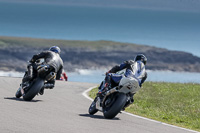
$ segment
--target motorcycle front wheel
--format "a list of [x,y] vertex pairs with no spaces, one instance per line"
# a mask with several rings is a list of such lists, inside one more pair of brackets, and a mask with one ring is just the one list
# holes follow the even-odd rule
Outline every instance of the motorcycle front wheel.
[[15,95],[16,98],[20,98],[22,96],[21,91],[21,86],[17,91]]
[[88,111],[90,115],[92,115],[96,113],[97,112],[99,111],[96,109],[96,99],[95,99],[90,106]]

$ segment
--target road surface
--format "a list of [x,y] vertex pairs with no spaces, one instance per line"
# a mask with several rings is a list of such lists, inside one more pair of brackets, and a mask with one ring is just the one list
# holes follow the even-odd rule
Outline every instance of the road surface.
[[158,122],[154,122],[147,120],[131,116],[123,113],[118,115],[115,119],[110,120],[104,119],[103,114],[100,112],[93,116],[88,114],[88,108],[92,102],[86,98],[82,95],[83,91],[98,84],[72,82],[56,81],[56,87],[52,90],[45,90],[44,95],[40,96],[36,96],[33,101],[29,102],[23,101],[22,99],[18,99],[14,97],[16,91],[22,79],[18,78],[0,77],[0,133],[104,133],[168,133],[192,133],[192,131],[187,130],[164,125]]

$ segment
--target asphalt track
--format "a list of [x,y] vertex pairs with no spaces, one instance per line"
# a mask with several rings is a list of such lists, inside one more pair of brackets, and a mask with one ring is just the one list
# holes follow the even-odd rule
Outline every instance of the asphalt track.
[[41,96],[36,96],[33,101],[29,102],[24,101],[21,99],[16,99],[14,96],[17,89],[22,79],[18,78],[0,77],[0,133],[104,133],[146,133],[194,133],[195,131],[179,128],[152,121],[122,113],[118,115],[115,119],[110,120],[104,119],[104,118],[101,112],[99,112],[95,115],[88,115],[88,108],[91,103],[91,101],[84,97],[82,93],[89,88],[97,84],[84,83],[56,81],[56,87],[52,90],[45,90],[45,94]]

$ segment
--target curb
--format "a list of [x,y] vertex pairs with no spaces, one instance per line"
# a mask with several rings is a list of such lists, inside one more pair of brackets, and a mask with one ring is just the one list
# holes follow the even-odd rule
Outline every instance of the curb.
[[[189,131],[193,133],[200,133],[200,132],[188,129],[176,126],[165,123],[151,119],[136,115],[123,111],[122,111],[124,114],[129,115],[133,117],[134,117],[146,120],[153,122],[162,124],[168,126],[175,128],[181,129],[187,131]],[[92,90],[94,88],[98,86],[94,86],[92,87],[91,87],[83,92],[82,94],[83,96],[91,101],[93,101],[93,99],[92,98],[88,96],[88,92]]]

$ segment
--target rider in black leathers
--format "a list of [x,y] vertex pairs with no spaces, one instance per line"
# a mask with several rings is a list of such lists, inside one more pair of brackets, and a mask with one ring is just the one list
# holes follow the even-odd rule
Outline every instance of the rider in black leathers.
[[[60,79],[61,75],[63,71],[63,62],[60,56],[60,48],[56,46],[52,46],[48,51],[44,51],[38,54],[33,56],[31,60],[29,61],[30,63],[27,67],[27,72],[26,70],[25,75],[22,81],[22,88],[25,82],[26,83],[30,81],[35,78],[36,74],[37,66],[35,63],[35,61],[41,58],[43,58],[45,63],[53,67],[54,68],[56,73],[57,73],[56,78],[56,79]],[[56,80],[52,80],[47,83],[45,83],[45,85],[41,90],[39,93],[42,95],[44,92],[44,88],[48,88],[52,89],[54,87],[55,81]]]

